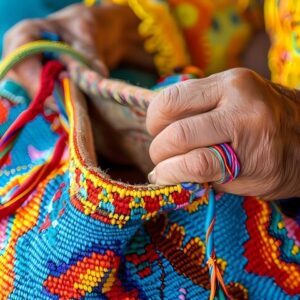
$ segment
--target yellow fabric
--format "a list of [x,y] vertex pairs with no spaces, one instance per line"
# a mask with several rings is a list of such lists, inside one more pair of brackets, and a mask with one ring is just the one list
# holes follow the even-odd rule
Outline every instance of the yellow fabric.
[[[110,0],[115,3],[129,5],[141,20],[140,31],[141,35],[146,38],[145,49],[154,54],[156,66],[162,75],[172,72],[174,68],[192,64],[202,69],[206,75],[240,65],[239,59],[247,45],[253,31],[261,25],[260,12],[255,0],[170,0],[166,1],[150,0]],[[269,64],[272,76],[272,81],[291,87],[300,88],[300,0],[265,0],[265,6],[264,10],[266,29],[270,35],[272,44],[269,54]]]
[[171,14],[169,7],[165,2],[149,0],[112,0],[112,2],[119,4],[128,4],[135,13],[141,20],[139,31],[142,37],[146,38],[145,47],[147,52],[154,54],[154,62],[158,70],[162,75],[172,73],[174,69],[179,66],[185,66],[191,63],[182,34],[178,28],[174,19]]
[[204,70],[205,74],[209,74],[221,71],[228,68],[240,66],[240,57],[247,45],[253,30],[251,23],[253,23],[253,18],[250,18],[254,11],[252,1],[214,0],[216,1],[204,0],[168,0],[171,10],[184,37],[191,57],[192,63],[196,66]]
[[251,35],[251,33],[257,22],[253,17],[254,13],[257,9],[255,0],[170,0],[166,1],[150,0],[111,0],[115,3],[120,4],[128,4],[141,20],[140,31],[141,35],[146,39],[145,48],[148,52],[153,53],[156,66],[161,74],[166,74],[170,73],[177,67],[185,66],[191,63],[203,70],[205,74],[214,73],[232,67],[240,65],[239,58],[247,45]]
[[269,65],[272,75],[272,81],[276,82],[289,87],[300,88],[300,0],[284,0],[280,1],[276,0],[265,0],[265,16],[266,28],[270,35],[272,44],[269,54]]

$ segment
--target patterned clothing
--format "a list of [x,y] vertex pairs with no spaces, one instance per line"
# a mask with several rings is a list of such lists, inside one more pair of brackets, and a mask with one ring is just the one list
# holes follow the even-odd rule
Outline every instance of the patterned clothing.
[[272,81],[279,83],[285,86],[296,88],[300,88],[300,8],[300,0],[288,0],[284,1],[266,0],[265,8],[266,26],[271,38],[272,46],[269,55],[269,65],[272,72]]
[[170,0],[166,1],[150,0],[111,0],[116,3],[128,4],[141,20],[140,31],[141,35],[147,39],[145,46],[146,50],[154,54],[154,60],[159,71],[163,74],[168,74],[173,72],[174,68],[192,64],[202,69],[205,74],[209,74],[221,71],[228,68],[240,65],[240,57],[244,50],[253,32],[262,25],[262,18],[260,10],[255,1],[249,1],[246,6],[242,1],[220,0],[216,1],[202,0],[204,1],[193,0]]
[[[116,3],[128,4],[141,20],[140,31],[141,35],[147,39],[145,46],[146,50],[155,54],[155,62],[159,71],[163,74],[170,73],[177,67],[192,64],[202,69],[206,75],[241,65],[239,59],[246,47],[252,33],[262,28],[262,13],[255,1],[245,1],[223,0],[212,1],[206,0],[170,0],[166,1],[150,0],[112,0]],[[265,18],[266,28],[271,38],[272,44],[269,56],[269,65],[272,72],[272,80],[290,87],[300,87],[300,75],[299,68],[294,67],[300,63],[300,4],[298,0],[277,1],[273,0],[265,0]]]

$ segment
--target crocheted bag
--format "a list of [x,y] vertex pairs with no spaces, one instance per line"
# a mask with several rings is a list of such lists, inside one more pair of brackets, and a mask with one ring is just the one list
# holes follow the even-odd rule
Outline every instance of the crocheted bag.
[[[77,62],[70,63],[69,70],[72,80],[57,61],[50,61],[45,65],[41,78],[41,90],[30,104],[22,94],[12,95],[4,81],[1,87],[0,121],[0,299],[209,299],[300,299],[300,226],[298,221],[283,216],[274,204],[251,197],[243,197],[226,194],[215,197],[208,185],[190,184],[180,184],[173,186],[132,185],[111,179],[97,164],[92,134],[92,128],[101,138],[95,144],[107,153],[107,140],[95,123],[90,123],[89,114],[101,116],[115,132],[123,133],[120,148],[144,170],[148,169],[147,145],[150,140],[145,130],[144,115],[149,99],[155,92],[104,78]],[[0,78],[23,56],[46,50],[65,52],[75,55],[70,49],[57,43],[40,42],[24,47],[0,65]],[[57,109],[44,108],[43,102],[53,91]],[[92,98],[93,108],[89,110],[85,99],[76,86],[75,81]]]

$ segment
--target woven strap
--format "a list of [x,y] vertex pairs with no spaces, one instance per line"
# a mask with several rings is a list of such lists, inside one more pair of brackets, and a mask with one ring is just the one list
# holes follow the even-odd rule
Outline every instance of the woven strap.
[[[0,168],[4,165],[7,160],[8,156],[15,144],[22,131],[28,123],[44,111],[44,104],[47,98],[52,95],[56,79],[58,78],[59,73],[63,70],[63,66],[58,61],[49,61],[44,67],[41,74],[41,82],[39,91],[26,110],[21,113],[14,121],[0,139]],[[38,166],[30,171],[26,180],[19,185],[17,187],[7,201],[0,206],[0,218],[6,217],[16,211],[35,189],[38,183],[41,181],[54,170],[55,170],[60,163],[65,147],[67,139],[67,135],[63,133],[56,144],[53,152],[49,159],[45,163]]]
[[[40,88],[37,94],[29,106],[11,125],[6,132],[0,139],[0,168],[4,165],[8,156],[20,134],[26,125],[38,115],[43,112],[44,107],[44,103],[48,97],[52,94],[55,81],[58,77],[59,73],[63,70],[63,66],[59,63],[55,61],[51,61],[45,65],[42,71]],[[50,157],[45,163],[38,166],[30,171],[26,180],[20,185],[16,189],[5,203],[0,206],[0,218],[3,218],[15,212],[35,189],[37,184],[59,166],[67,139],[67,134],[64,132],[58,140]],[[0,80],[4,78],[8,71],[25,58],[40,53],[47,52],[65,54],[69,55],[86,64],[88,64],[87,60],[80,54],[65,44],[59,42],[37,41],[22,46],[8,56],[0,64]]]
[[[90,70],[91,63],[78,52],[63,42],[48,41],[44,40],[27,43],[26,45],[20,47],[5,58],[6,59],[0,63],[0,81],[4,78],[8,71],[24,59],[31,56],[47,52],[67,55],[82,63],[83,64],[73,63],[70,64],[70,69],[71,73],[80,86],[84,86],[89,85],[89,82],[97,80],[99,84],[97,88],[94,92],[96,94],[111,98],[121,104],[132,106],[146,111],[150,101],[156,94],[156,92],[143,88],[134,86],[120,81],[103,78],[101,75]],[[93,90],[91,86],[89,90]]]
[[87,65],[89,65],[89,63],[80,53],[69,46],[61,42],[43,41],[34,41],[36,42],[31,42],[20,47],[7,56],[0,64],[0,80],[2,80],[11,69],[17,64],[26,58],[31,56],[45,52],[49,52],[68,55],[78,60]]

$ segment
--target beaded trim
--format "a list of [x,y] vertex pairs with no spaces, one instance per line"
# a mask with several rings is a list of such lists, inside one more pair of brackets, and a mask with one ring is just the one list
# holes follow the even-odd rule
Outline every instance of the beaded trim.
[[[76,93],[68,78],[63,78],[66,99],[66,109],[70,118],[70,161],[65,163],[39,183],[33,196],[25,205],[20,207],[14,216],[0,224],[1,232],[8,228],[8,237],[4,236],[0,264],[0,298],[7,299],[11,294],[24,299],[29,294],[38,298],[79,298],[104,297],[117,299],[160,298],[200,299],[207,298],[209,286],[212,288],[210,298],[224,299],[228,291],[228,298],[241,299],[253,298],[257,299],[282,298],[295,299],[299,294],[299,249],[293,238],[288,238],[285,221],[280,213],[269,203],[250,197],[245,198],[227,194],[218,202],[211,189],[207,196],[207,187],[195,184],[182,184],[171,187],[141,186],[132,186],[113,181],[89,162],[94,155],[85,150],[88,146],[89,124],[85,115],[84,103]],[[171,196],[178,195],[175,208],[186,205],[186,201],[193,201],[192,205],[183,210],[156,218],[142,226],[141,221],[150,212],[144,213],[144,208],[135,198],[143,199],[145,206],[153,202],[146,199],[146,192],[150,192],[150,198],[167,195],[165,207],[164,198],[159,200],[159,206],[152,211],[160,211],[174,208]],[[75,183],[72,191],[78,193],[73,195],[80,205],[84,204],[107,205],[98,213],[104,223],[118,226],[100,226],[103,222],[94,222],[97,211],[93,215],[79,207],[80,214],[74,210],[74,206],[68,205],[64,211],[66,201],[69,201],[69,186],[66,182],[65,174],[70,174],[71,184]],[[128,221],[118,224],[122,216],[118,211],[116,222],[113,214],[107,217],[110,207],[123,206],[127,194],[134,199],[128,204]],[[218,227],[214,234],[216,204],[219,205]],[[120,198],[110,200],[114,190]],[[204,243],[204,218],[207,229]],[[206,251],[208,260],[206,265],[203,257]],[[207,275],[208,267],[211,272],[211,281]],[[216,259],[215,251],[223,259]],[[231,280],[235,275],[240,282]],[[188,214],[199,207],[197,213]],[[202,210],[199,205],[209,206]],[[226,282],[220,277],[225,275]],[[213,241],[217,241],[215,250]],[[126,227],[119,231],[118,227]],[[260,281],[260,286],[254,285]],[[52,213],[56,216],[52,220]]]
[[70,82],[66,77],[63,81],[66,97],[66,105],[69,116],[70,124],[70,139],[69,143],[71,160],[70,165],[70,193],[71,201],[76,208],[87,215],[106,223],[122,227],[130,221],[135,221],[148,219],[160,212],[177,209],[185,206],[204,195],[208,187],[198,184],[180,184],[173,186],[157,187],[159,186],[137,186],[124,184],[120,182],[113,181],[100,170],[92,169],[85,160],[82,155],[79,145],[82,144],[80,140],[81,125],[78,120],[76,107],[77,103],[73,102],[74,96],[70,87]]
[[19,173],[17,172],[28,170],[33,168],[34,166],[34,165],[30,163],[31,164],[26,165],[22,165],[18,166],[15,168],[0,170],[0,176],[5,176],[9,177],[14,176],[12,175]]

